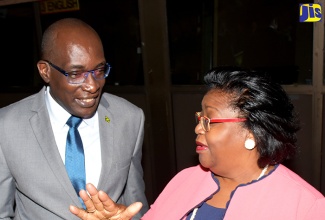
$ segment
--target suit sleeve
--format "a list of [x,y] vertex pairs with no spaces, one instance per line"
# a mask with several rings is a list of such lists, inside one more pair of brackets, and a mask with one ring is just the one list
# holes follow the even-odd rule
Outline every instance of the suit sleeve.
[[129,205],[137,201],[142,202],[143,206],[140,212],[136,216],[131,219],[136,220],[141,218],[145,214],[148,209],[148,205],[147,200],[145,194],[145,184],[143,178],[143,171],[141,162],[142,158],[142,150],[144,134],[144,124],[145,118],[142,109],[139,109],[139,113],[138,113],[137,117],[140,117],[138,128],[137,132],[137,140],[136,140],[128,175],[127,182],[123,196],[119,199],[118,203],[126,204]]
[[6,161],[2,148],[3,147],[1,141],[0,143],[0,193],[0,219],[7,220],[13,219],[14,215],[15,192],[15,189],[14,180],[8,167]]

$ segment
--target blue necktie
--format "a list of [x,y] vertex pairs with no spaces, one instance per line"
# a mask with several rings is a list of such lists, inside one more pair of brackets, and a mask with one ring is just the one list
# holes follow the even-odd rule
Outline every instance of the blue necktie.
[[79,192],[81,189],[85,189],[86,174],[85,173],[85,166],[84,153],[82,141],[80,135],[78,131],[78,127],[82,121],[82,118],[74,117],[76,116],[71,116],[66,123],[70,128],[68,132],[66,144],[65,161],[65,166],[69,177],[73,185],[81,203],[85,209],[85,206],[82,200],[79,196]]

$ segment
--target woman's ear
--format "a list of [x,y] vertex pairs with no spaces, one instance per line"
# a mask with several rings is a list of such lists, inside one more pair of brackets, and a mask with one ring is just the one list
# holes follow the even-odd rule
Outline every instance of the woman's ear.
[[47,83],[49,83],[50,79],[50,68],[48,63],[42,60],[41,60],[37,62],[37,66],[39,73],[43,80]]

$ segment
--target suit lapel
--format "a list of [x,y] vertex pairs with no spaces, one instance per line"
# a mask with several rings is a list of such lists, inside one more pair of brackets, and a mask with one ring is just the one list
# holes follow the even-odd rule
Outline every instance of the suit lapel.
[[99,131],[100,133],[101,153],[102,165],[100,177],[98,185],[98,189],[106,189],[109,182],[109,174],[111,170],[112,166],[112,155],[114,155],[113,149],[114,131],[114,120],[112,112],[109,111],[109,105],[107,101],[102,96],[101,102],[98,108]]
[[45,100],[45,89],[42,89],[38,95],[39,97],[35,99],[35,102],[33,106],[33,110],[36,114],[30,119],[31,126],[38,141],[42,145],[39,145],[49,165],[57,180],[61,186],[75,203],[75,205],[80,206],[79,200],[68,176],[63,162],[57,147],[54,135],[52,129],[48,112],[46,107]]

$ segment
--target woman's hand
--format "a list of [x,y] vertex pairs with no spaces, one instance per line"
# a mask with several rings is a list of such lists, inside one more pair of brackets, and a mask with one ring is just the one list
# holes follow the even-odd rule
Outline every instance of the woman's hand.
[[127,207],[125,205],[114,203],[106,193],[102,191],[98,191],[96,187],[89,183],[85,186],[89,194],[89,196],[85,190],[80,191],[79,195],[83,200],[86,206],[86,210],[70,205],[70,212],[77,216],[83,220],[128,220],[130,219],[139,212],[142,206],[142,202],[136,202]]

